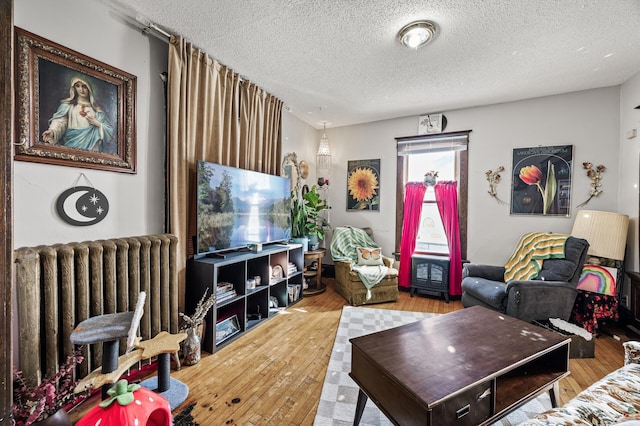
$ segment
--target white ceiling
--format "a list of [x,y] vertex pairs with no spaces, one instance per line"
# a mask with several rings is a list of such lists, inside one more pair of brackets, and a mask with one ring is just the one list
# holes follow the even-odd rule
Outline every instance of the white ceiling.
[[[145,22],[150,21],[173,34],[180,34],[211,56],[282,100],[293,114],[316,128],[341,126],[406,116],[424,114],[621,84],[640,70],[640,0],[214,0],[103,0],[118,12]],[[432,43],[418,50],[409,50],[400,46],[396,39],[397,31],[407,23],[421,19],[433,20],[440,30]]]

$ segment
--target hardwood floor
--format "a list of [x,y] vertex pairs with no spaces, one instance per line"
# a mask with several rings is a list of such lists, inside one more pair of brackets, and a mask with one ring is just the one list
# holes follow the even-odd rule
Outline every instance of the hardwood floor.
[[[283,313],[263,323],[212,355],[204,354],[200,362],[193,366],[185,366],[179,371],[172,371],[172,376],[188,385],[190,390],[188,398],[175,412],[192,403],[196,403],[192,415],[201,426],[222,425],[312,425],[317,408],[326,371],[342,309],[347,302],[335,292],[333,279],[324,279],[328,284],[327,292],[307,297]],[[617,338],[604,335],[596,339],[595,359],[570,359],[571,375],[560,382],[560,398],[563,404],[587,386],[623,364],[622,341],[629,340],[620,329],[610,328]],[[409,293],[401,291],[399,302],[371,305],[376,308],[443,313],[462,309],[461,301],[453,300],[447,304],[442,299],[420,296],[410,297]],[[231,402],[236,398],[241,400],[236,403]]]

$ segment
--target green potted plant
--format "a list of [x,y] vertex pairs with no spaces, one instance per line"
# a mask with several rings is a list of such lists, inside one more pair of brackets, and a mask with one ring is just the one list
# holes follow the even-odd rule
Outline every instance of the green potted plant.
[[312,239],[311,248],[315,249],[319,243],[325,236],[325,227],[330,225],[318,214],[323,210],[327,209],[328,207],[317,191],[317,186],[313,184],[312,188],[301,197],[292,192],[292,237],[295,242],[300,242],[304,246],[309,244],[309,239]]
[[292,191],[291,197],[292,201],[291,217],[292,227],[292,242],[297,243],[302,244],[304,252],[308,250],[308,241],[306,229],[307,217],[304,202],[304,200],[299,198],[296,193]]
[[310,241],[310,245],[312,249],[317,249],[320,241],[324,240],[325,236],[325,228],[329,226],[329,224],[320,214],[321,211],[329,208],[324,200],[322,199],[317,191],[317,186],[313,185],[310,191],[306,192],[303,196],[308,214],[307,217],[307,234]]

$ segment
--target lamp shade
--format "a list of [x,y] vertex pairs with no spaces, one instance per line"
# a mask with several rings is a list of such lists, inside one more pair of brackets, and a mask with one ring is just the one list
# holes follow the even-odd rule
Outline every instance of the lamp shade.
[[627,215],[611,212],[588,210],[580,210],[577,214],[571,234],[573,236],[586,239],[589,243],[588,255],[617,260],[624,260],[625,251],[629,219]]

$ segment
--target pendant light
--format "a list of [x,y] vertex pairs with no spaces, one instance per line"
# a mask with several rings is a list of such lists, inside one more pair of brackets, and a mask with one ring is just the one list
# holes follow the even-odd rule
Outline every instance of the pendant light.
[[326,178],[330,175],[331,169],[331,153],[328,139],[326,135],[326,123],[325,121],[323,132],[318,149],[317,156],[317,176]]

